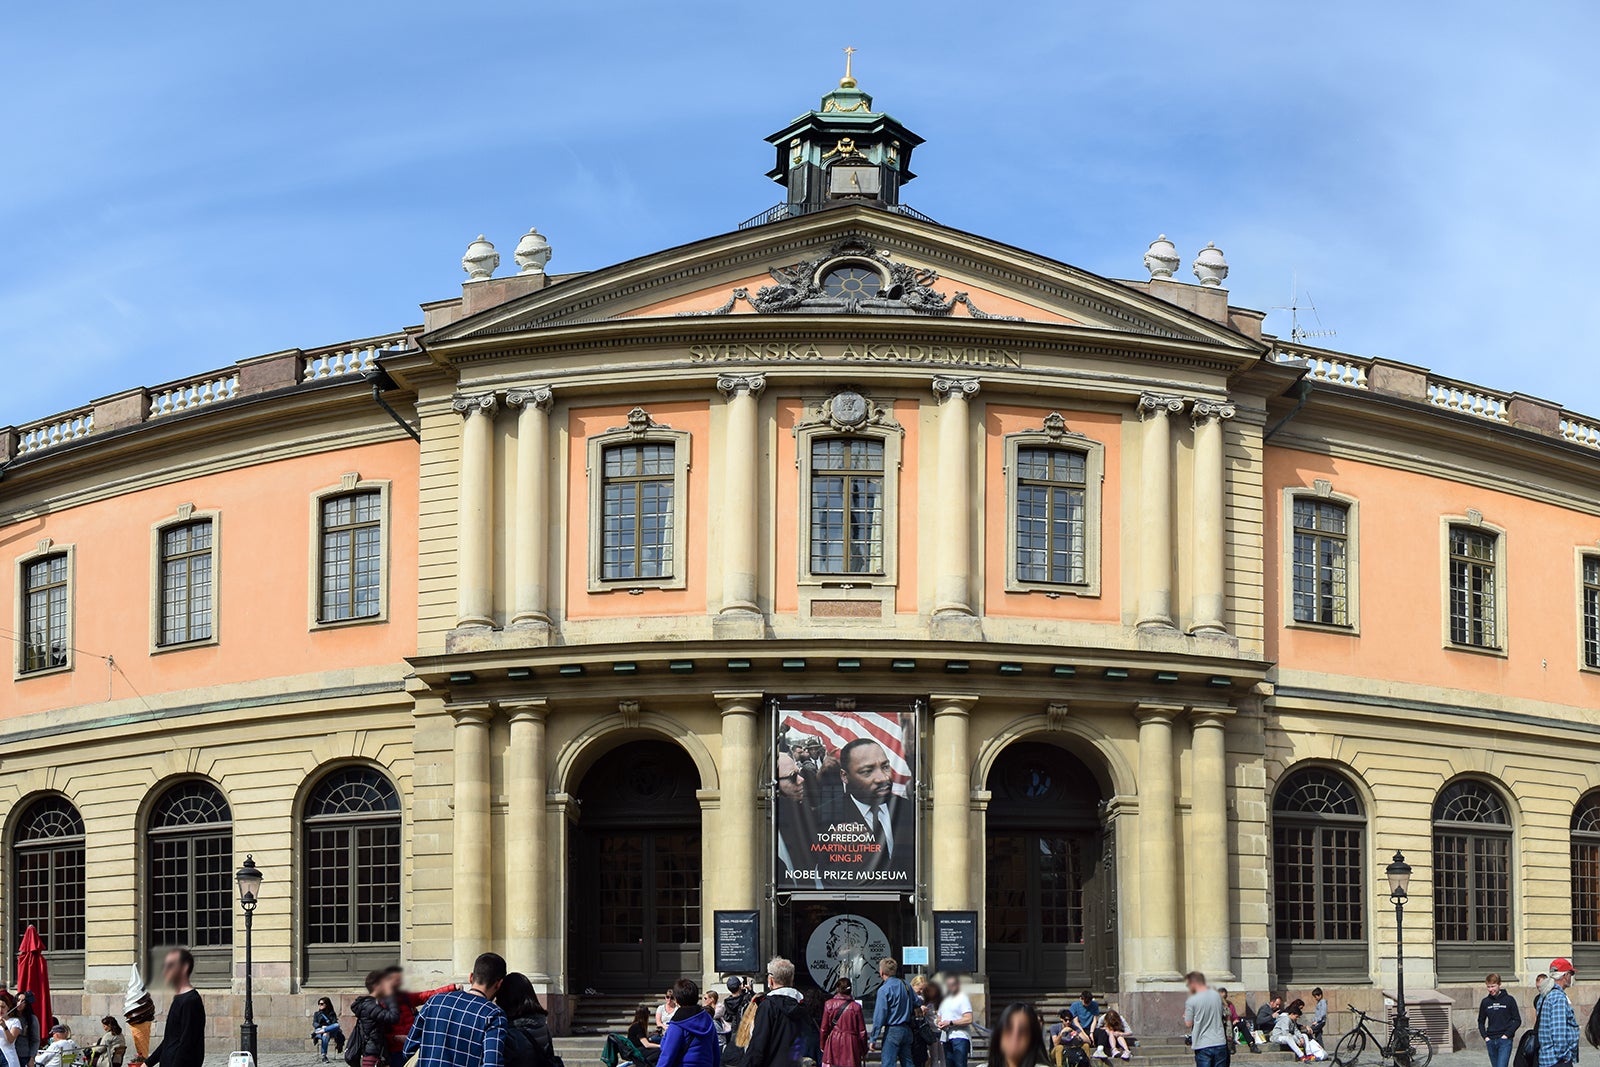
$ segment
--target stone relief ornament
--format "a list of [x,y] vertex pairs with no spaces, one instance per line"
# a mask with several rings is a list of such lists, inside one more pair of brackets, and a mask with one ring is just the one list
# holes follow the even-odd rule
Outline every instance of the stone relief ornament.
[[[774,284],[760,287],[752,297],[747,287],[734,288],[725,304],[711,309],[678,313],[686,317],[730,314],[741,301],[758,313],[867,314],[885,315],[911,313],[932,316],[949,316],[957,305],[963,305],[973,318],[1020,322],[1020,317],[991,315],[976,307],[964,291],[949,298],[932,287],[939,279],[937,271],[904,263],[857,236],[837,242],[823,255],[807,261],[768,269]],[[828,284],[833,271],[853,269],[875,276],[876,284]]]
[[1152,278],[1172,278],[1179,267],[1181,262],[1176,247],[1164,234],[1160,234],[1157,239],[1151,242],[1142,262]]
[[808,403],[806,414],[796,426],[796,430],[820,424],[840,432],[849,432],[871,427],[903,431],[903,427],[894,420],[891,411],[853,387],[842,387],[820,401]]
[[487,279],[491,277],[500,264],[500,257],[493,244],[481,233],[468,247],[461,261],[464,271],[469,275],[469,279],[474,281]]
[[1059,441],[1068,437],[1080,438],[1086,435],[1074,431],[1070,431],[1063,415],[1058,412],[1050,412],[1042,421],[1042,431],[1051,441]]
[[547,239],[533,227],[526,234],[522,236],[514,252],[514,257],[519,269],[519,274],[542,274],[552,255],[552,249]]

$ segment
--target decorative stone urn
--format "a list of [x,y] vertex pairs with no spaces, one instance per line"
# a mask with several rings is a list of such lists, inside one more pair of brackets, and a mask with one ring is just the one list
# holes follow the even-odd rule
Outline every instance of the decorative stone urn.
[[483,280],[491,277],[500,264],[500,257],[493,244],[480,234],[468,247],[462,259],[462,267],[472,281]]
[[1202,286],[1220,286],[1229,273],[1229,268],[1222,252],[1212,243],[1208,243],[1206,247],[1199,253],[1193,265],[1193,272]]
[[552,249],[546,238],[538,233],[537,228],[531,228],[526,234],[522,236],[514,252],[514,257],[519,269],[519,274],[543,274],[545,266],[552,256]]
[[1161,278],[1172,278],[1181,263],[1176,247],[1164,234],[1160,234],[1157,239],[1151,242],[1144,256],[1144,266],[1149,272],[1152,279]]

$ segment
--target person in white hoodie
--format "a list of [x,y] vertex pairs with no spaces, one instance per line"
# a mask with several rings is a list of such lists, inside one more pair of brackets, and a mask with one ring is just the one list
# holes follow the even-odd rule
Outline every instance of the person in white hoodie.
[[72,1040],[69,1028],[63,1024],[58,1024],[49,1031],[49,1043],[36,1054],[35,1063],[38,1067],[75,1067],[79,1058],[79,1046]]
[[1326,1052],[1320,1044],[1301,1030],[1299,1024],[1303,1003],[1296,999],[1276,1019],[1271,1036],[1272,1041],[1289,1049],[1303,1062],[1321,1061],[1327,1058]]

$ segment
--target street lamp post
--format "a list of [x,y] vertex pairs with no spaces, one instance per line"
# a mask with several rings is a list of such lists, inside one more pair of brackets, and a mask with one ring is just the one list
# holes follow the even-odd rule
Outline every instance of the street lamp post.
[[1392,862],[1385,868],[1390,890],[1390,900],[1394,904],[1396,917],[1396,1011],[1392,1026],[1392,1048],[1396,1067],[1410,1067],[1410,1039],[1404,985],[1403,938],[1403,919],[1412,869],[1405,861],[1403,853],[1396,851]]
[[253,1015],[253,915],[258,903],[260,888],[264,879],[263,873],[255,864],[252,856],[247,855],[243,865],[236,873],[240,901],[245,917],[245,986],[244,1019],[240,1028],[240,1039],[242,1050],[248,1052],[255,1063],[259,1063],[257,1039],[257,1028]]

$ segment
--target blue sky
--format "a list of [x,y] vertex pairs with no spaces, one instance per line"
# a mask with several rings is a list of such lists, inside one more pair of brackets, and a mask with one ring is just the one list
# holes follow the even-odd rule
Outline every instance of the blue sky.
[[1295,276],[1338,336],[1328,346],[1401,360],[1600,413],[1592,321],[1600,138],[1592,45],[1600,36],[1600,4],[1272,3],[707,4],[688,0],[457,0],[453,3],[281,2],[274,4],[13,4],[0,37],[5,166],[0,167],[0,355],[7,369],[0,424],[22,422],[138,384],[155,384],[261,353],[373,334],[420,321],[417,303],[457,294],[464,246],[483,231],[509,256],[519,234],[536,224],[555,246],[552,272],[588,269],[726,230],[780,199],[764,137],[807,108],[839,77],[843,45],[858,47],[856,74],[879,105],[928,139],[904,198],[936,219],[1115,277],[1140,277],[1142,252],[1158,231],[1174,238],[1187,264],[1208,240],[1227,252],[1233,303],[1264,308],[1287,303]]

